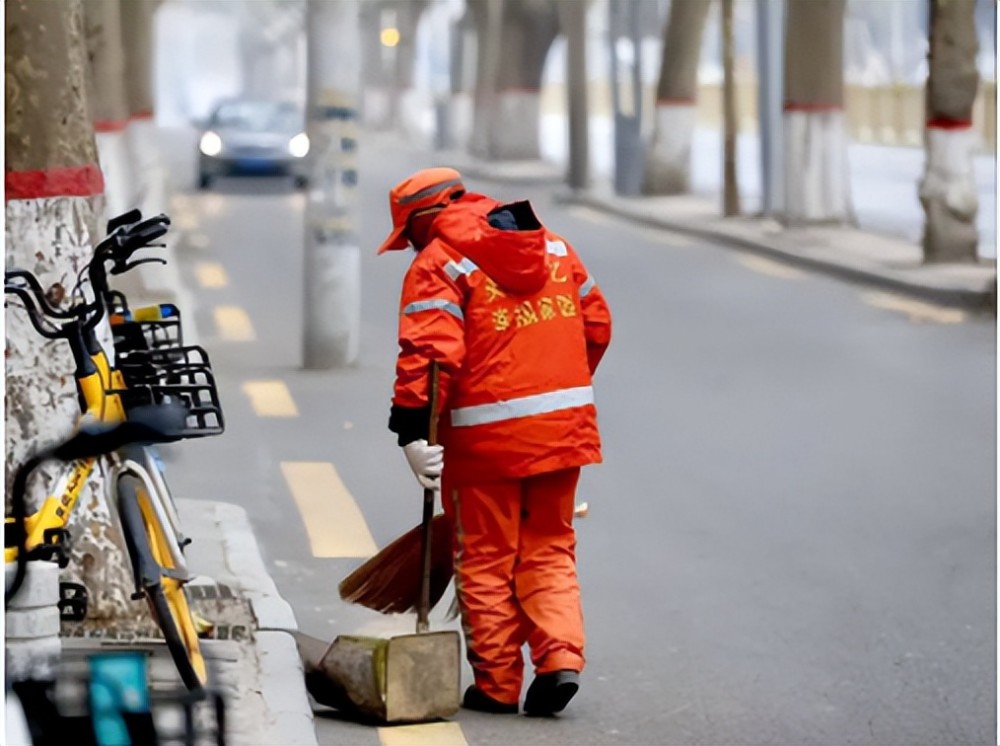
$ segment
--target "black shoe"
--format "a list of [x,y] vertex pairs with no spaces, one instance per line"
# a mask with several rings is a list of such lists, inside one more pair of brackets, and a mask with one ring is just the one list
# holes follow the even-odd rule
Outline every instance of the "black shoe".
[[562,711],[577,692],[579,688],[579,673],[571,670],[561,670],[559,671],[537,675],[528,689],[524,704],[524,711],[526,716],[539,717],[550,716]]
[[474,686],[470,686],[465,692],[463,699],[462,706],[467,709],[493,714],[517,714],[519,709],[518,703],[508,704],[500,702],[487,695]]

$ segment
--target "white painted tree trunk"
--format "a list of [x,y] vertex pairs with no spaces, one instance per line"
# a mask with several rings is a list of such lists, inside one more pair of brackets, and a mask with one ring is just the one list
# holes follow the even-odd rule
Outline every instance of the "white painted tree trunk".
[[926,213],[924,245],[949,247],[949,255],[973,261],[977,255],[978,235],[976,220],[978,201],[973,164],[973,157],[977,147],[977,136],[971,127],[953,128],[928,127],[926,131],[927,160],[924,174],[919,187],[919,196]]
[[826,111],[786,111],[784,118],[784,131],[787,145],[785,166],[786,190],[785,220],[788,224],[819,223],[843,223],[853,221],[850,199],[847,143],[843,110]]
[[515,90],[501,92],[497,95],[496,104],[497,123],[494,132],[494,158],[505,160],[525,160],[540,158],[539,135],[540,109],[540,92]]
[[647,155],[644,190],[648,194],[682,194],[690,191],[691,151],[696,115],[695,103],[671,103],[661,102],[656,107],[652,140]]
[[134,207],[138,190],[132,165],[130,146],[124,128],[111,131],[97,132],[95,136],[101,169],[105,182],[105,220],[123,213]]
[[[6,315],[6,370],[5,427],[7,495],[15,469],[35,450],[70,435],[80,414],[72,373],[74,364],[66,341],[43,339],[32,329],[25,312],[10,307]],[[96,241],[95,226],[104,209],[104,196],[13,200],[6,202],[6,265],[26,268],[34,272],[45,289],[58,287],[55,293],[72,291],[77,273],[90,258]],[[84,584],[91,593],[89,617],[123,620],[145,614],[145,608],[129,599],[132,588],[131,570],[116,518],[109,509],[103,472],[96,469],[81,495],[69,526],[73,539],[72,561],[63,573],[70,579]],[[29,491],[29,505],[36,508],[53,487],[59,465],[51,464],[40,469],[41,476]]]

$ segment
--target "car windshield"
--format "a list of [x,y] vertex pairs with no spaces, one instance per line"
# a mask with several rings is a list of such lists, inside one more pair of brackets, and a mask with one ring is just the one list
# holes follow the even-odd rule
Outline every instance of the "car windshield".
[[245,131],[260,132],[274,131],[284,132],[303,128],[302,116],[294,104],[283,103],[241,101],[223,104],[216,111],[212,118],[212,127],[234,129]]

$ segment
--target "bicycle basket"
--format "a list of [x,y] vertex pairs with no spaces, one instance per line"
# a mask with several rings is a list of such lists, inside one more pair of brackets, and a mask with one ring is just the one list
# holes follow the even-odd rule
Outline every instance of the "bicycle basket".
[[116,366],[121,372],[128,385],[167,383],[178,383],[175,379],[186,371],[202,370],[211,375],[211,364],[206,351],[197,345],[158,350],[143,350],[128,352],[117,357]]
[[118,314],[112,317],[112,329],[116,354],[120,354],[137,350],[154,350],[180,346],[183,342],[180,310],[174,304],[160,304]]
[[192,367],[187,369],[178,369],[171,372],[169,382],[153,382],[141,384],[130,384],[128,388],[112,392],[119,394],[127,416],[130,410],[139,406],[164,404],[179,401],[188,409],[186,426],[172,434],[179,438],[192,438],[218,435],[224,432],[224,418],[214,378],[208,369]]

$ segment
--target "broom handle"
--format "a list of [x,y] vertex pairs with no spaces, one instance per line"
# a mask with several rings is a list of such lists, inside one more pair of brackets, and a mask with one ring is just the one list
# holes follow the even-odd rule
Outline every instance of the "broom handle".
[[[417,620],[416,629],[417,633],[423,633],[429,630],[430,587],[432,538],[431,534],[434,504],[434,489],[424,489],[422,525],[422,557],[421,586],[417,611]],[[430,367],[430,388],[429,393],[430,415],[428,441],[430,445],[437,445],[439,378],[439,367],[437,361],[432,361]]]

